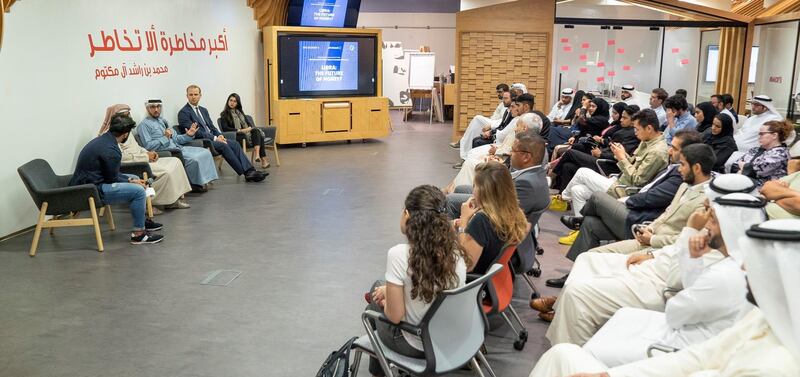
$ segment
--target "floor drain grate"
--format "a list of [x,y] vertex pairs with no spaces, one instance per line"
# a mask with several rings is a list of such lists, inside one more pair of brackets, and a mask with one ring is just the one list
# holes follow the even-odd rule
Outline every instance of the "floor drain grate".
[[208,276],[199,284],[206,285],[223,286],[227,286],[237,278],[241,275],[242,271],[230,270],[216,270],[209,273]]

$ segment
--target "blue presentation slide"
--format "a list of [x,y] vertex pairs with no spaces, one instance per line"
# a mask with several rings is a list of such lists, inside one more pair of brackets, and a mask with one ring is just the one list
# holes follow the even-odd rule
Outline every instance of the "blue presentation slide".
[[358,43],[341,41],[299,41],[299,65],[300,73],[299,77],[300,91],[331,91],[358,90]]
[[343,27],[347,10],[348,0],[306,0],[304,4],[301,21],[301,25],[306,26],[329,27]]

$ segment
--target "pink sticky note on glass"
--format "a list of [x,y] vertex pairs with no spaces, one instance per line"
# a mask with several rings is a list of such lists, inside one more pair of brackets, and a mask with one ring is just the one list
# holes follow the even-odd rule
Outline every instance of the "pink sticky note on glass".
[[618,54],[624,54],[625,50],[624,48],[617,48],[617,50],[616,50]]
[[609,39],[607,42],[608,46],[612,46],[616,44],[616,41],[613,39]]
[[566,65],[564,65],[560,67],[560,70],[563,71],[568,71],[569,69],[570,68]]
[[582,73],[586,73],[588,72],[588,68],[583,67],[579,69],[579,72]]
[[673,53],[678,53],[680,52],[680,48],[672,48],[671,51]]
[[585,42],[581,44],[581,48],[586,49],[587,49],[591,46],[590,45],[589,43],[585,43]]
[[610,77],[614,77],[616,75],[615,71],[610,71],[606,74]]
[[604,77],[600,76],[601,77],[597,77],[596,80],[598,82],[603,82],[605,80]]
[[596,66],[599,67],[605,67],[605,63],[603,62],[597,62]]
[[579,56],[579,60],[583,61],[587,60],[587,56],[586,54],[582,54],[580,55]]
[[689,63],[689,59],[682,59],[680,62],[681,65],[688,65]]
[[572,47],[570,46],[563,46],[563,51],[566,52],[570,52],[572,51]]
[[562,43],[569,43],[569,38],[561,38],[560,41]]
[[623,71],[629,71],[631,70],[631,66],[629,65],[625,65],[622,67]]

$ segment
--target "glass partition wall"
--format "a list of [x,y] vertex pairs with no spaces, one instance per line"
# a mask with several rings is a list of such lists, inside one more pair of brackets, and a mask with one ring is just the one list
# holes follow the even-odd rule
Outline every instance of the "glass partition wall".
[[765,94],[771,97],[776,108],[780,113],[794,121],[798,115],[796,95],[800,89],[797,85],[798,39],[799,21],[784,22],[760,25],[756,26],[753,42],[754,54],[757,48],[758,54],[757,59],[751,59],[750,71],[754,73],[747,91],[749,96]]

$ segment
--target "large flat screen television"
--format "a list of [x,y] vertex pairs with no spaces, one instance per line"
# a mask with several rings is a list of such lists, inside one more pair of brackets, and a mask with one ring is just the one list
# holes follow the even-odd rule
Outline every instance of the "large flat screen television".
[[278,70],[279,98],[335,97],[333,96],[374,96],[377,92],[377,40],[376,36],[350,35],[322,35],[295,34],[291,35],[278,35]]
[[[708,45],[707,50],[706,68],[705,79],[706,82],[716,82],[719,57],[719,45]],[[748,83],[752,84],[755,83],[756,75],[756,69],[758,61],[759,46],[752,46],[751,59],[748,75]]]
[[361,0],[290,0],[288,11],[287,25],[292,26],[325,27],[339,27],[356,28]]

